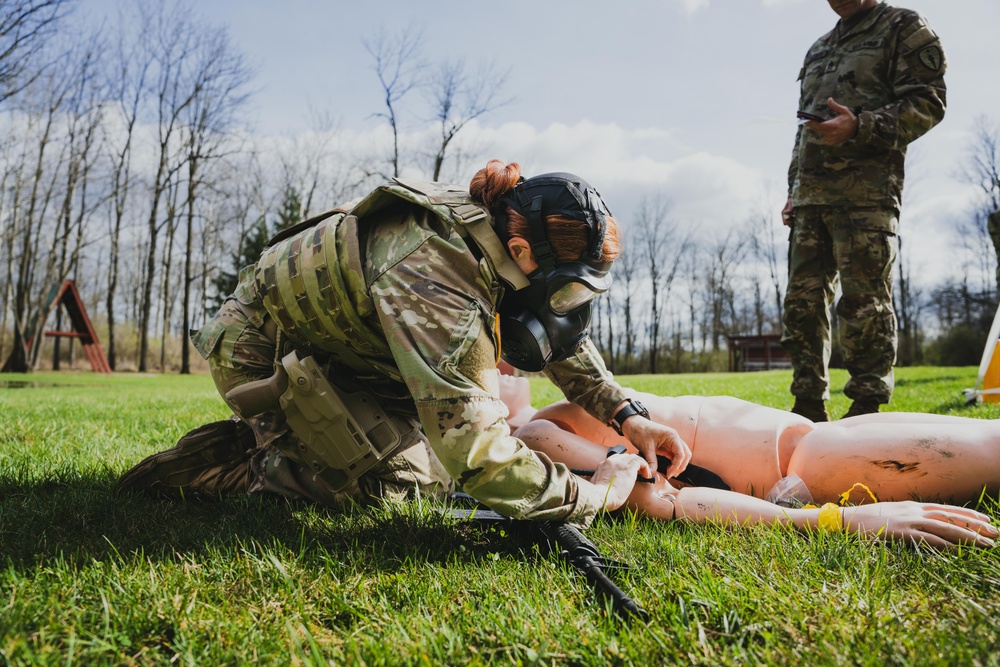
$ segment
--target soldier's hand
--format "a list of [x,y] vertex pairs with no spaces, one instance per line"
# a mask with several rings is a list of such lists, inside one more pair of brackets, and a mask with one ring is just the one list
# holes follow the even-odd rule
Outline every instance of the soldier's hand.
[[607,487],[608,491],[605,496],[605,511],[615,511],[624,505],[636,484],[637,474],[648,478],[654,474],[655,467],[651,470],[646,462],[639,456],[632,454],[623,454],[609,457],[600,463],[590,481],[597,485]]
[[855,137],[858,131],[859,123],[858,117],[849,108],[838,103],[831,97],[827,101],[829,108],[837,114],[832,118],[823,122],[815,121],[806,122],[806,126],[820,135],[824,142],[829,145],[839,145]]
[[671,465],[666,474],[667,478],[672,478],[684,471],[691,459],[692,454],[690,448],[674,429],[645,418],[640,415],[634,415],[626,419],[622,427],[623,433],[628,439],[639,451],[641,455],[649,464],[652,470],[656,470],[658,452],[671,460]]
[[791,198],[789,198],[781,211],[781,217],[785,226],[792,226],[794,221],[795,208]]

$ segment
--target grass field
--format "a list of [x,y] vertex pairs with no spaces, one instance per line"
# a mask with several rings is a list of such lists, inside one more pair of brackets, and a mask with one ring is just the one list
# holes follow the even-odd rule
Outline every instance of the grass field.
[[[970,551],[944,555],[862,542],[844,534],[805,535],[773,527],[739,530],[657,523],[626,517],[598,521],[587,534],[609,556],[634,565],[615,578],[652,616],[650,625],[624,625],[597,603],[583,580],[537,546],[531,531],[458,525],[423,505],[330,510],[258,497],[215,502],[161,502],[113,494],[115,478],[149,453],[171,446],[187,429],[229,415],[208,377],[78,374],[0,375],[0,665],[235,664],[311,665],[606,664],[998,665],[1000,657],[1000,551]],[[960,391],[975,384],[974,368],[899,368],[892,409],[999,418],[1000,405],[964,407]],[[623,384],[663,394],[728,394],[787,409],[789,373],[619,377]],[[557,391],[543,380],[532,380],[537,406],[557,397]],[[830,404],[835,417],[846,411],[849,401],[837,393]],[[980,509],[1000,518],[998,504],[987,500]],[[834,371],[834,387],[842,387],[845,375]]]

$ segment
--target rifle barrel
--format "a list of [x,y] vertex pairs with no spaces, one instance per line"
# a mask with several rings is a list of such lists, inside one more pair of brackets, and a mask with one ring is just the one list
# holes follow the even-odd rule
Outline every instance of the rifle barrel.
[[540,529],[547,538],[558,546],[564,559],[571,565],[583,573],[600,598],[610,600],[614,611],[625,620],[637,619],[646,623],[649,619],[648,613],[618,587],[604,571],[604,564],[596,547],[575,527],[569,524],[547,521],[540,524]]

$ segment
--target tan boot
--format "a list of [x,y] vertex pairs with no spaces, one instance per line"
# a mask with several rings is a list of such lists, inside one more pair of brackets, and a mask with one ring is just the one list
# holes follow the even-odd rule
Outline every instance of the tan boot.
[[249,488],[250,455],[257,444],[252,429],[243,422],[227,420],[207,424],[189,432],[171,449],[149,456],[123,475],[116,485],[117,492],[131,492],[170,498],[193,497],[204,498],[245,494]]

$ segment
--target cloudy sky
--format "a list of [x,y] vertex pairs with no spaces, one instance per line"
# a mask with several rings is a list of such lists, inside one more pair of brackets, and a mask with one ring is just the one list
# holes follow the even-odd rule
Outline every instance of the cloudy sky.
[[[521,163],[526,175],[558,169],[579,173],[600,189],[618,218],[628,218],[642,196],[660,194],[672,200],[674,215],[686,225],[723,233],[769,201],[775,216],[784,200],[787,163],[796,127],[797,75],[808,45],[834,25],[837,18],[825,0],[513,0],[504,3],[380,0],[204,0],[198,9],[211,23],[224,26],[258,69],[252,115],[257,133],[290,138],[309,130],[310,113],[329,113],[345,136],[359,141],[379,131],[380,90],[363,42],[381,29],[391,34],[410,27],[424,33],[424,55],[430,60],[462,58],[471,65],[487,59],[510,71],[505,90],[513,100],[465,131],[482,156],[457,176],[464,182],[490,156]],[[948,113],[942,124],[912,146],[903,235],[918,270],[933,276],[948,267],[949,240],[971,194],[955,177],[975,118],[984,114],[1000,121],[1000,76],[997,72],[1000,8],[999,0],[900,0],[897,4],[919,11],[941,38],[948,57]],[[113,0],[81,0],[82,9],[98,14],[113,7]],[[422,119],[403,117],[415,128]]]

